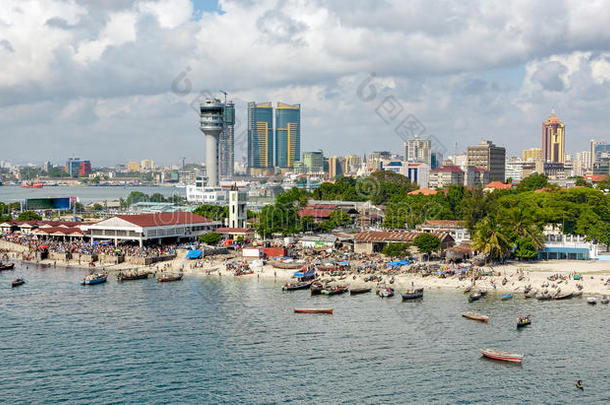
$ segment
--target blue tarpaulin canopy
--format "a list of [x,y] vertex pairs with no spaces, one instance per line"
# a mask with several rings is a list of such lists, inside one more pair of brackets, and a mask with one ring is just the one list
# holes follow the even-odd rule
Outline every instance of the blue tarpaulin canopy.
[[308,277],[313,276],[315,273],[315,269],[312,269],[305,272],[301,271],[299,272],[295,272],[293,275],[293,277],[297,278]]
[[400,260],[396,261],[393,261],[388,263],[388,268],[396,267],[409,264],[411,263],[407,260]]
[[187,253],[186,258],[192,259],[196,259],[198,258],[202,255],[202,251],[200,250],[191,250]]
[[337,263],[340,265],[345,266],[349,265],[349,261],[347,260],[340,262]]

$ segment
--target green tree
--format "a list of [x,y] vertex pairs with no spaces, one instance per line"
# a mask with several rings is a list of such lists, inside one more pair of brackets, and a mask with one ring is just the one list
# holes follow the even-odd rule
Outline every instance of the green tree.
[[535,245],[530,239],[526,238],[519,238],[517,242],[517,248],[515,254],[518,258],[528,260],[535,259],[538,255],[538,250]]
[[130,193],[125,201],[126,206],[130,206],[139,202],[145,202],[150,200],[150,197],[146,194],[142,192],[138,191],[132,191]]
[[205,244],[210,245],[216,245],[222,240],[222,236],[219,234],[215,232],[209,232],[199,236],[198,241]]
[[20,213],[17,218],[18,221],[27,221],[38,220],[42,220],[42,217],[34,212],[35,211],[25,211],[21,213]]
[[521,180],[521,182],[516,186],[515,190],[520,193],[527,191],[532,191],[544,188],[549,187],[548,178],[544,174],[532,173],[531,175]]
[[103,206],[101,204],[97,203],[95,203],[92,208],[95,211],[99,211],[103,210]]
[[486,255],[487,259],[494,261],[499,261],[504,259],[508,254],[511,248],[509,239],[505,233],[500,227],[494,217],[489,216],[476,223],[475,230],[473,237],[472,247],[476,250],[480,251]]
[[382,250],[382,254],[388,257],[404,257],[408,255],[409,251],[409,243],[387,243]]
[[333,226],[336,227],[340,227],[350,225],[352,224],[352,219],[349,214],[342,210],[338,209],[338,210],[333,211],[330,215],[329,219]]
[[160,193],[155,193],[151,195],[149,199],[150,202],[158,202],[156,203],[166,202],[166,200],[164,196]]
[[217,221],[222,221],[226,218],[228,218],[229,212],[229,206],[224,206],[209,204],[202,204],[192,212],[203,217]]
[[428,233],[423,233],[415,237],[413,241],[413,245],[417,247],[420,252],[425,253],[429,257],[430,254],[441,249],[441,240],[436,236],[432,234]]

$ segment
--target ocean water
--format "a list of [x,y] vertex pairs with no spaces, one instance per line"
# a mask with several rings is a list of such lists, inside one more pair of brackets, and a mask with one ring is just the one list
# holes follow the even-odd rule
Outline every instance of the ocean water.
[[[187,277],[181,282],[158,284],[153,279],[119,283],[113,278],[103,285],[84,287],[78,284],[85,271],[56,268],[39,269],[33,266],[0,273],[0,377],[0,396],[2,403],[144,403],[155,404],[178,403],[397,403],[607,403],[610,399],[608,320],[610,309],[605,305],[589,306],[584,299],[556,302],[516,299],[504,302],[493,296],[468,305],[465,295],[458,292],[426,291],[422,302],[401,302],[399,296],[383,300],[373,294],[354,296],[310,296],[308,291],[282,292],[280,283],[252,279]],[[478,349],[486,346],[525,353],[522,366],[482,359]],[[334,307],[335,315],[293,314],[293,307]],[[466,310],[482,311],[490,316],[489,325],[463,319],[459,313]],[[518,331],[515,326],[517,314],[532,314],[533,326]],[[22,274],[28,283],[12,290],[9,281]],[[575,380],[583,379],[585,391],[575,389]]]
[[26,189],[19,186],[2,186],[0,189],[0,201],[8,203],[11,202],[21,201],[30,198],[65,197],[74,196],[78,197],[80,202],[85,203],[109,201],[117,200],[120,198],[126,199],[130,192],[135,191],[139,191],[149,195],[156,193],[162,194],[166,197],[177,195],[184,197],[186,196],[186,192],[184,188],[162,186],[156,187],[143,186],[129,187],[109,187],[87,186],[51,186],[40,189]]

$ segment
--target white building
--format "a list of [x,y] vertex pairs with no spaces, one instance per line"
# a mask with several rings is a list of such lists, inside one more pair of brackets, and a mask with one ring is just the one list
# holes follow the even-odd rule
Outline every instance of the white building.
[[232,186],[229,192],[229,228],[246,228],[247,222],[247,211],[246,207],[247,201],[247,192],[243,190],[239,190],[237,186]]
[[205,179],[202,177],[197,177],[194,185],[187,185],[186,189],[187,199],[188,202],[192,202],[212,204],[223,204],[227,202],[228,198],[228,190],[224,189],[221,187],[213,187],[205,186]]
[[388,161],[383,159],[381,169],[388,171],[393,171],[409,178],[411,182],[418,184],[420,188],[428,188],[428,178],[430,170],[430,166],[424,163],[408,162],[397,160]]

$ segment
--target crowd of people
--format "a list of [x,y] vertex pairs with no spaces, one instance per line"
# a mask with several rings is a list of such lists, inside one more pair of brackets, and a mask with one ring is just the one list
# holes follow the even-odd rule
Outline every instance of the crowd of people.
[[84,240],[79,240],[65,241],[54,239],[43,239],[34,235],[20,234],[4,234],[1,239],[24,246],[31,252],[33,252],[45,249],[51,252],[90,255],[124,256],[137,257],[159,257],[175,254],[176,245],[150,246],[145,246],[141,247],[134,244],[122,243],[116,246],[110,242],[88,242]]

